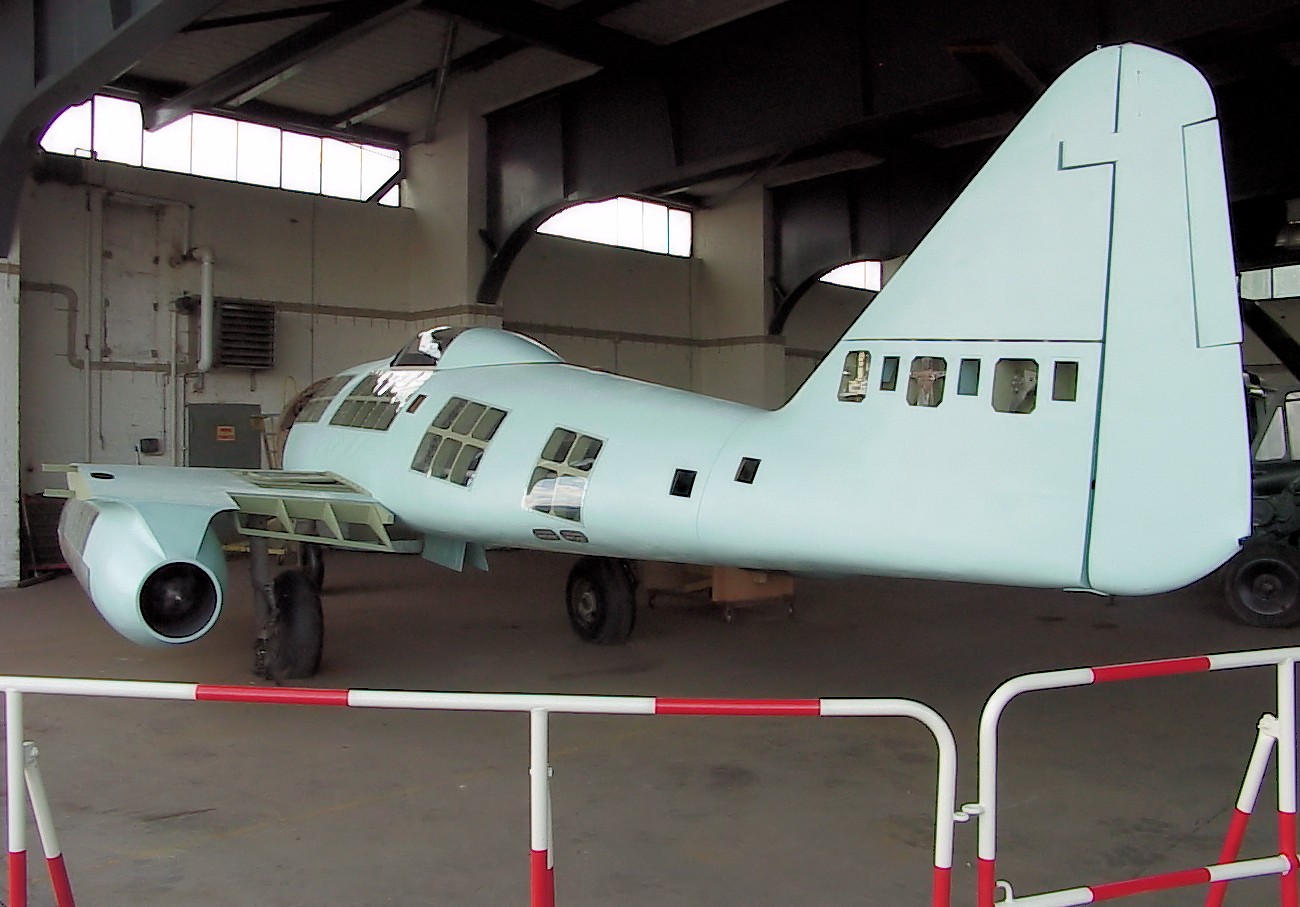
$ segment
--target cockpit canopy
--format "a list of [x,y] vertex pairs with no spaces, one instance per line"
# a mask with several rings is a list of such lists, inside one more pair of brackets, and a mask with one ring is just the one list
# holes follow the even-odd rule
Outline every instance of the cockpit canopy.
[[441,326],[420,331],[391,360],[390,367],[413,367],[425,369],[443,369],[490,365],[552,363],[564,361],[556,353],[538,342],[517,333],[494,328]]
[[391,362],[392,367],[411,366],[426,368],[436,367],[452,342],[466,329],[452,326],[440,326],[418,332],[397,354]]

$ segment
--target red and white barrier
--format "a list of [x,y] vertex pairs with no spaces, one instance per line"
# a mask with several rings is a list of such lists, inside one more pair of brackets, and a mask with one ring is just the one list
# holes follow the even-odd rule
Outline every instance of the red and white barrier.
[[[931,907],[946,907],[950,904],[957,755],[952,730],[935,711],[922,703],[899,699],[837,699],[753,700],[426,692],[247,687],[59,678],[0,677],[0,688],[5,689],[10,907],[26,907],[26,862],[24,797],[23,694],[45,694],[190,701],[208,701],[394,709],[518,712],[530,715],[530,883],[532,907],[555,907],[548,752],[550,713],[630,715],[861,717],[906,717],[921,722],[930,732],[937,744],[934,862],[931,891]],[[37,775],[37,787],[28,784],[36,811],[48,859],[54,832]],[[72,907],[70,886],[65,885],[68,901],[58,901],[58,907]]]
[[[1297,805],[1296,668],[1300,647],[1262,651],[1233,653],[1048,672],[1015,677],[998,688],[988,701],[981,716],[979,743],[979,802],[964,809],[978,815],[978,906],[993,907],[999,887],[1008,895],[1003,903],[1026,907],[1071,907],[1143,893],[1210,883],[1211,906],[1230,880],[1277,874],[1281,880],[1280,902],[1285,907],[1297,907]],[[1161,875],[1015,898],[1009,884],[996,879],[998,727],[1002,714],[1013,699],[1028,692],[1228,669],[1273,666],[1277,676],[1277,713],[1270,723],[1263,723],[1218,864]],[[1236,854],[1264,774],[1270,750],[1276,745],[1278,756],[1278,813],[1279,853],[1261,859],[1236,861]]]

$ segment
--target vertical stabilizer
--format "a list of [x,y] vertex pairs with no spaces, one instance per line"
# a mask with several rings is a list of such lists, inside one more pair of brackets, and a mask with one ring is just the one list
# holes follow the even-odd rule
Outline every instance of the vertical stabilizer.
[[[1212,93],[1200,73],[1175,57],[1140,45],[1099,49],[1069,68],[1039,100],[787,406],[785,419],[812,424],[883,471],[892,487],[861,498],[885,511],[949,515],[920,547],[904,532],[880,540],[874,567],[931,576],[938,557],[957,575],[1036,585],[1082,586],[1119,595],[1174,589],[1208,573],[1232,555],[1249,531],[1249,464],[1240,365],[1241,332],[1219,135]],[[836,396],[849,361],[872,363],[860,396]],[[902,390],[928,382],[939,392],[932,402]],[[1024,405],[1006,397],[1019,372]],[[899,374],[897,386],[881,377],[891,368]]]
[[1081,167],[1108,167],[1115,172],[1114,213],[1087,581],[1096,589],[1133,594],[1158,591],[1195,580],[1230,557],[1249,531],[1250,478],[1240,355],[1241,332],[1219,132],[1210,89],[1198,72],[1181,60],[1141,47],[1122,48],[1115,133],[1089,145],[1065,146],[1064,164]]

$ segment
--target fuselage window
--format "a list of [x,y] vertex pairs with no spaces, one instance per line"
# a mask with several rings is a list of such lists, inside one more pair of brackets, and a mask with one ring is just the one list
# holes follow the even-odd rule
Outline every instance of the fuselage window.
[[881,380],[880,389],[883,391],[893,391],[896,389],[900,362],[900,357],[896,356],[886,356],[883,360],[881,374]]
[[295,424],[318,422],[330,404],[338,394],[355,376],[351,375],[339,375],[321,382],[314,390],[309,388],[310,397],[294,419]]
[[866,351],[851,351],[846,356],[844,363],[838,394],[838,400],[845,402],[862,402],[866,396],[868,376],[870,361],[870,354]]
[[992,403],[994,409],[999,412],[1027,414],[1033,412],[1036,406],[1036,392],[1038,380],[1038,365],[1036,361],[1024,359],[1000,359],[995,368]]
[[693,492],[693,488],[697,475],[697,470],[676,469],[670,488],[670,495],[689,498]]
[[946,376],[946,359],[938,357],[917,357],[912,360],[907,390],[907,401],[909,405],[924,407],[937,407],[943,398]]
[[979,387],[980,359],[962,359],[960,366],[957,391],[957,395],[970,396],[977,396]]
[[1054,376],[1052,401],[1075,401],[1077,397],[1077,390],[1079,363],[1067,361],[1057,361],[1054,367]]
[[412,469],[423,474],[468,487],[472,482],[484,453],[506,415],[505,411],[463,398],[453,397],[444,405],[423,437],[411,463]]
[[400,410],[428,379],[434,373],[430,370],[403,369],[380,371],[367,376],[352,390],[331,419],[330,425],[377,430],[387,430]]
[[734,479],[737,482],[747,484],[753,484],[761,461],[756,458],[742,457]]
[[523,506],[527,509],[577,522],[581,520],[581,510],[588,482],[588,477],[603,446],[602,440],[563,428],[555,428],[545,445],[530,479],[528,490],[523,500]]

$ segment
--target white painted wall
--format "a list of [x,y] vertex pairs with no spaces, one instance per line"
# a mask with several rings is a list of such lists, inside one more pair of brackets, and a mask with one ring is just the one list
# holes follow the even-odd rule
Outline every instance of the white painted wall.
[[522,249],[502,289],[501,302],[506,327],[534,336],[569,361],[675,387],[691,388],[695,350],[691,309],[691,274],[698,263],[691,260],[537,234]]
[[865,291],[819,282],[805,293],[786,322],[784,330],[786,345],[785,368],[785,388],[788,397],[798,389],[825,355],[861,313],[872,295]]
[[[412,260],[417,256],[414,212],[88,161],[88,185],[29,184],[21,216],[22,231],[29,239],[23,276],[21,350],[23,434],[20,447],[24,490],[35,491],[58,483],[40,472],[41,462],[134,460],[134,442],[141,437],[165,437],[165,455],[145,462],[180,462],[177,415],[187,402],[257,403],[265,413],[279,413],[287,400],[312,381],[356,362],[390,354],[413,333]],[[172,314],[172,301],[199,290],[199,266],[181,260],[186,247],[208,247],[216,257],[214,285],[216,295],[269,300],[277,305],[277,368],[260,372],[217,370],[200,379],[182,377],[193,368],[192,317]],[[173,349],[173,319],[179,340]]]

